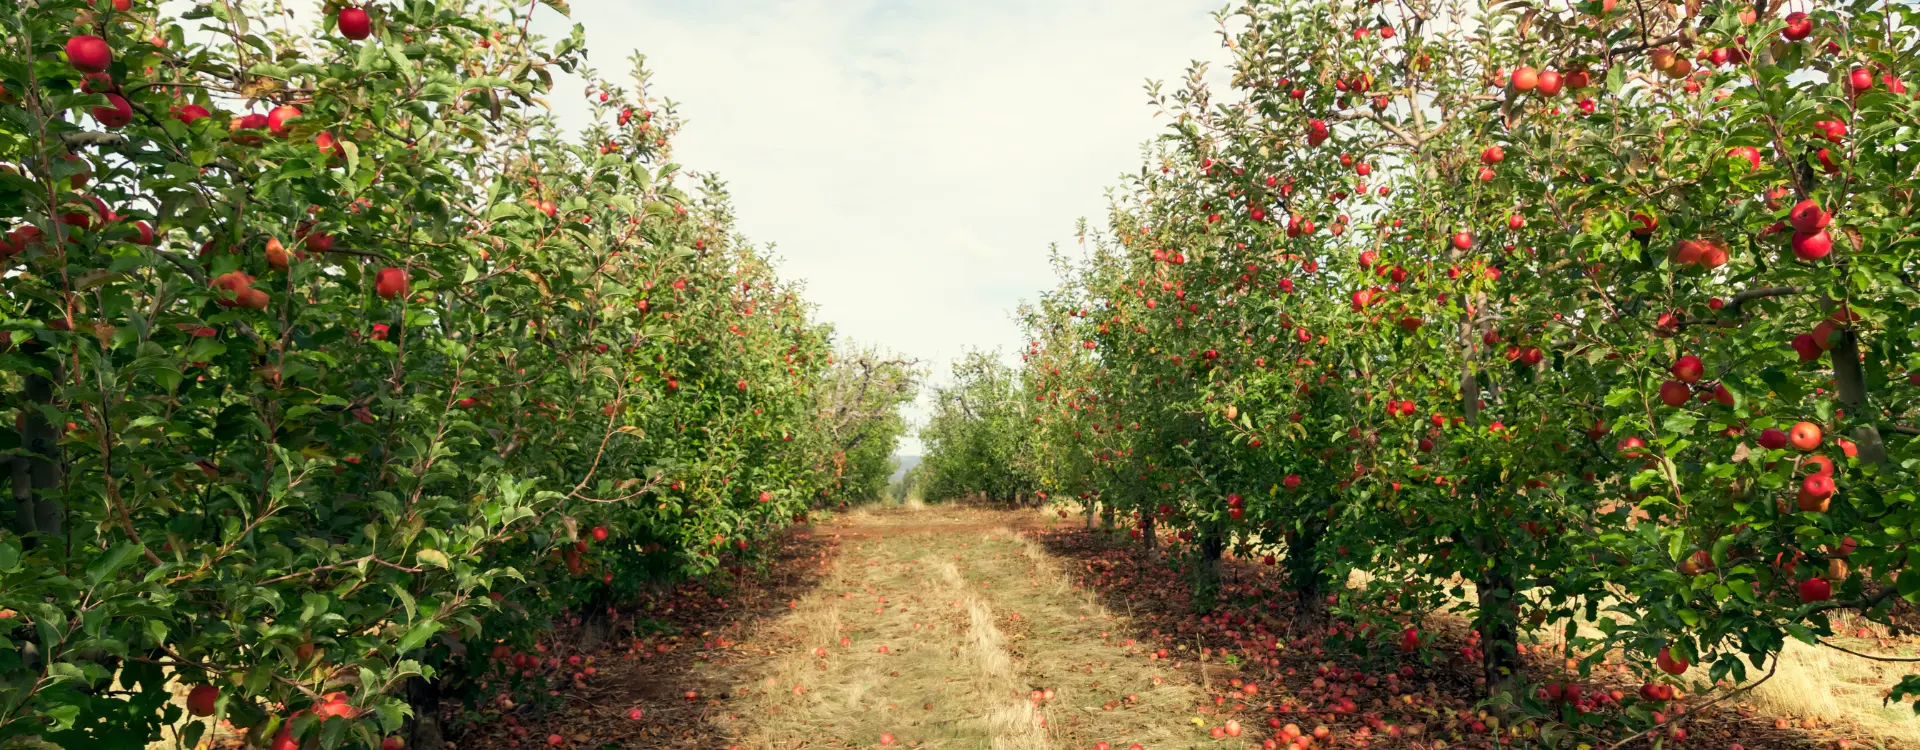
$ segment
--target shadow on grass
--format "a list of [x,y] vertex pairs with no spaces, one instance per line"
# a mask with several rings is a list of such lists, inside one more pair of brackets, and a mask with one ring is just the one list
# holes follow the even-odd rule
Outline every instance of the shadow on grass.
[[735,647],[742,636],[787,613],[790,605],[818,587],[839,544],[830,534],[817,534],[809,527],[798,527],[780,539],[763,575],[690,582],[656,594],[620,613],[597,639],[576,617],[550,638],[546,655],[568,664],[577,655],[580,665],[563,667],[557,674],[576,675],[571,679],[555,679],[542,700],[506,709],[492,702],[479,712],[455,706],[447,710],[450,743],[462,750],[491,750],[495,748],[727,748],[729,743],[706,718],[711,712],[726,711],[727,689],[717,668],[743,656]]

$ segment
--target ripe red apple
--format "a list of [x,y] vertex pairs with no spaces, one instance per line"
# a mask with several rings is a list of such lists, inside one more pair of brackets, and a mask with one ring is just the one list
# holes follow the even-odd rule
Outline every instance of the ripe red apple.
[[1791,239],[1791,247],[1796,257],[1808,261],[1818,260],[1831,253],[1832,247],[1832,239],[1828,232],[1821,230],[1810,234],[1804,234],[1796,233]]
[[384,750],[403,750],[406,746],[405,740],[397,736],[390,736],[383,739],[379,749]]
[[193,716],[204,717],[214,715],[216,708],[216,703],[220,695],[220,690],[212,685],[203,684],[195,686],[189,693],[186,702],[187,709]]
[[1730,149],[1728,153],[1729,158],[1739,161],[1746,161],[1752,170],[1758,170],[1761,166],[1761,155],[1758,149],[1752,146],[1738,146]]
[[1690,666],[1686,660],[1672,655],[1668,647],[1662,647],[1657,656],[1656,661],[1660,670],[1668,674],[1677,676],[1686,672]]
[[607,529],[603,526],[596,526],[591,531],[592,538],[597,542],[603,542],[607,540],[609,533]]
[[384,299],[390,300],[403,296],[408,292],[409,280],[407,273],[404,269],[391,267],[379,269],[376,276],[376,293]]
[[1833,460],[1825,455],[1808,455],[1803,459],[1802,466],[1809,475],[1821,475],[1832,476],[1836,469],[1836,465]]
[[101,37],[90,35],[75,35],[67,41],[65,48],[69,64],[75,69],[84,73],[98,73],[106,71],[112,62],[112,52],[106,41]]
[[1762,446],[1770,450],[1776,450],[1784,448],[1789,444],[1789,436],[1784,432],[1774,428],[1769,428],[1762,431],[1756,441]]
[[1670,251],[1670,258],[1673,263],[1679,265],[1697,265],[1705,248],[1705,243],[1690,239],[1677,241]]
[[1480,156],[1480,160],[1483,164],[1490,165],[1498,163],[1504,159],[1504,149],[1496,145],[1490,146],[1483,150]]
[[1831,584],[1823,578],[1811,578],[1799,583],[1797,589],[1798,596],[1803,603],[1811,603],[1825,601],[1831,599]]
[[1812,334],[1801,334],[1793,338],[1790,345],[1798,354],[1800,361],[1806,362],[1818,360],[1821,356],[1825,348],[1819,345]]
[[186,104],[175,108],[174,117],[184,124],[190,125],[196,121],[210,116],[210,112],[206,108],[196,104]]
[[[256,113],[251,113],[230,119],[229,130],[234,131],[255,131],[268,128],[268,116]],[[235,132],[231,137],[237,143],[245,145],[257,145],[262,142],[258,133],[248,132]]]
[[1308,127],[1308,141],[1310,146],[1318,146],[1330,137],[1330,129],[1324,120],[1317,119],[1309,120]]
[[1682,382],[1690,384],[1698,382],[1704,376],[1704,364],[1699,357],[1692,355],[1686,355],[1677,359],[1670,369],[1671,373]]
[[1520,66],[1513,71],[1510,81],[1512,87],[1516,92],[1525,93],[1531,91],[1538,85],[1539,75],[1535,69],[1529,66]]
[[1659,388],[1659,399],[1668,406],[1677,408],[1685,405],[1691,397],[1691,391],[1687,385],[1677,380],[1665,380]]
[[1790,209],[1788,215],[1789,221],[1797,233],[1806,234],[1812,234],[1828,227],[1831,222],[1831,215],[1823,210],[1816,201],[1810,199],[1801,201]]
[[134,241],[136,244],[144,246],[154,246],[156,237],[154,228],[147,222],[142,220],[134,222],[134,227],[138,233],[138,239]]
[[1809,452],[1818,448],[1823,436],[1820,427],[1810,422],[1802,421],[1792,426],[1788,434],[1790,443],[1798,450],[1802,452]]
[[1473,238],[1471,233],[1466,231],[1460,231],[1451,236],[1451,244],[1456,248],[1460,250],[1465,250],[1470,249],[1473,245]]
[[274,135],[284,137],[290,130],[289,121],[300,116],[302,111],[293,105],[282,105],[271,109],[266,118],[266,124],[268,128]]
[[1804,512],[1826,512],[1836,488],[1832,477],[1824,474],[1814,474],[1804,478],[1796,497],[1798,508]]
[[300,750],[300,742],[293,736],[291,719],[289,718],[272,740],[269,746],[269,750]]
[[1565,83],[1562,75],[1555,71],[1550,70],[1539,73],[1536,91],[1544,97],[1555,97],[1561,92]]
[[290,255],[277,237],[268,239],[265,249],[265,255],[269,266],[277,271],[286,272],[289,268]]
[[356,7],[345,7],[340,10],[337,16],[337,26],[341,34],[349,39],[357,41],[367,39],[371,32],[371,20],[369,15],[364,9]]
[[1813,21],[1807,13],[1795,11],[1785,16],[1786,26],[1781,33],[1783,38],[1789,41],[1798,41],[1806,38],[1813,32]]
[[108,102],[107,106],[92,108],[89,113],[103,126],[109,129],[117,129],[130,124],[133,118],[133,112],[129,103],[124,97],[114,93],[109,93],[105,95]]
[[324,131],[315,135],[314,143],[322,153],[331,158],[345,158],[346,152],[344,144],[329,132]]
[[1850,71],[1848,81],[1853,93],[1857,95],[1872,88],[1874,83],[1872,72],[1863,68],[1856,67]]

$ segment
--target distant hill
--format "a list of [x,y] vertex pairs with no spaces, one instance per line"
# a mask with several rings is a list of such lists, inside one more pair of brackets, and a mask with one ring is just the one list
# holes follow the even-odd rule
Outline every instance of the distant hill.
[[897,483],[903,480],[906,473],[921,463],[921,457],[916,455],[897,455],[893,457],[897,469],[890,479],[890,483]]

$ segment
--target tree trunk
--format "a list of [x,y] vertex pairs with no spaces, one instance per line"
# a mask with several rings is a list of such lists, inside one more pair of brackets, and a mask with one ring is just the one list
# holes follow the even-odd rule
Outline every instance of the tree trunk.
[[440,705],[441,699],[439,682],[414,676],[407,684],[407,700],[413,711],[413,717],[409,723],[406,747],[410,750],[444,750],[445,745],[441,724]]
[[1217,531],[1210,530],[1202,535],[1197,551],[1197,557],[1194,564],[1194,603],[1197,612],[1211,612],[1215,607],[1220,589],[1221,571],[1221,559],[1225,546],[1224,541]]
[[1325,529],[1318,523],[1308,523],[1301,532],[1295,534],[1287,543],[1286,558],[1290,584],[1298,595],[1299,615],[1310,621],[1319,621],[1324,615],[1321,584],[1324,572],[1317,556],[1317,548]]
[[[1867,412],[1865,379],[1860,363],[1860,354],[1857,335],[1850,330],[1843,333],[1833,347],[1831,352],[1839,400],[1848,407],[1849,415],[1857,419],[1872,420],[1872,415]],[[1882,465],[1887,462],[1887,452],[1878,430],[1873,424],[1862,424],[1854,430],[1853,438],[1863,463]]]
[[1142,562],[1152,562],[1156,551],[1156,522],[1153,516],[1149,514],[1144,516],[1140,526],[1141,534],[1141,548]]
[[1517,648],[1517,601],[1514,581],[1510,573],[1502,567],[1497,556],[1493,563],[1478,579],[1476,628],[1481,633],[1482,665],[1486,682],[1485,695],[1492,696],[1502,691],[1518,672],[1519,662]]
[[36,544],[32,534],[56,537],[63,535],[64,508],[57,495],[62,479],[62,469],[58,459],[57,434],[53,425],[36,406],[53,402],[53,381],[39,375],[27,375],[20,412],[20,444],[25,454],[12,460],[12,491],[17,508],[16,524],[27,545]]

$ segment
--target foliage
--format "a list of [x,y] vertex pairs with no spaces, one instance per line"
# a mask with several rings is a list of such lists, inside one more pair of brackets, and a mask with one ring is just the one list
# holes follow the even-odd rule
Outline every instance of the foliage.
[[834,443],[842,495],[859,501],[883,498],[894,468],[892,455],[900,437],[906,434],[907,424],[899,409],[917,398],[919,379],[924,375],[917,361],[887,356],[873,350],[842,351],[832,362],[820,389],[822,421]]
[[[0,306],[1,368],[17,430],[0,436],[13,470],[8,534],[0,534],[0,744],[42,741],[65,747],[139,745],[179,718],[165,679],[218,687],[217,713],[262,746],[374,746],[412,717],[416,739],[437,691],[504,699],[512,661],[561,613],[604,611],[655,582],[745,565],[789,521],[847,491],[870,492],[868,476],[844,472],[841,436],[870,429],[873,444],[898,434],[897,391],[832,427],[819,414],[833,342],[760,251],[735,234],[723,184],[671,162],[674,111],[651,97],[638,59],[631,86],[610,84],[582,66],[581,32],[548,40],[526,33],[528,5],[484,1],[366,7],[328,5],[319,28],[297,28],[248,4],[197,2],[172,19],[149,2],[0,4],[7,42],[0,63],[0,212],[8,271]],[[594,122],[575,138],[563,135],[543,112],[554,71],[581,72],[591,83]],[[191,746],[212,722],[195,722],[181,738]]]
[[1837,608],[1883,619],[1893,598],[1920,599],[1913,563],[1920,353],[1916,348],[1914,174],[1916,17],[1911,5],[1867,3],[1801,9],[1726,3],[1644,6],[1441,0],[1394,5],[1258,0],[1222,15],[1233,62],[1229,98],[1218,100],[1198,68],[1179,88],[1149,92],[1169,125],[1080,258],[1061,257],[1062,284],[1025,311],[1030,337],[1019,382],[1033,417],[997,440],[1056,468],[1041,489],[1085,494],[1132,516],[1149,541],[1156,524],[1286,560],[1309,608],[1355,568],[1377,577],[1368,588],[1338,591],[1335,612],[1396,634],[1442,607],[1473,616],[1487,691],[1531,702],[1514,684],[1518,643],[1549,631],[1566,635],[1584,670],[1622,649],[1659,678],[1702,687],[1759,680],[1787,637],[1818,644]]
[[935,387],[932,412],[919,433],[927,452],[917,470],[926,498],[943,499],[979,494],[998,500],[1011,500],[1035,490],[1034,474],[1026,449],[1032,440],[1026,394],[1013,369],[985,352],[971,352],[952,365],[952,383]]

